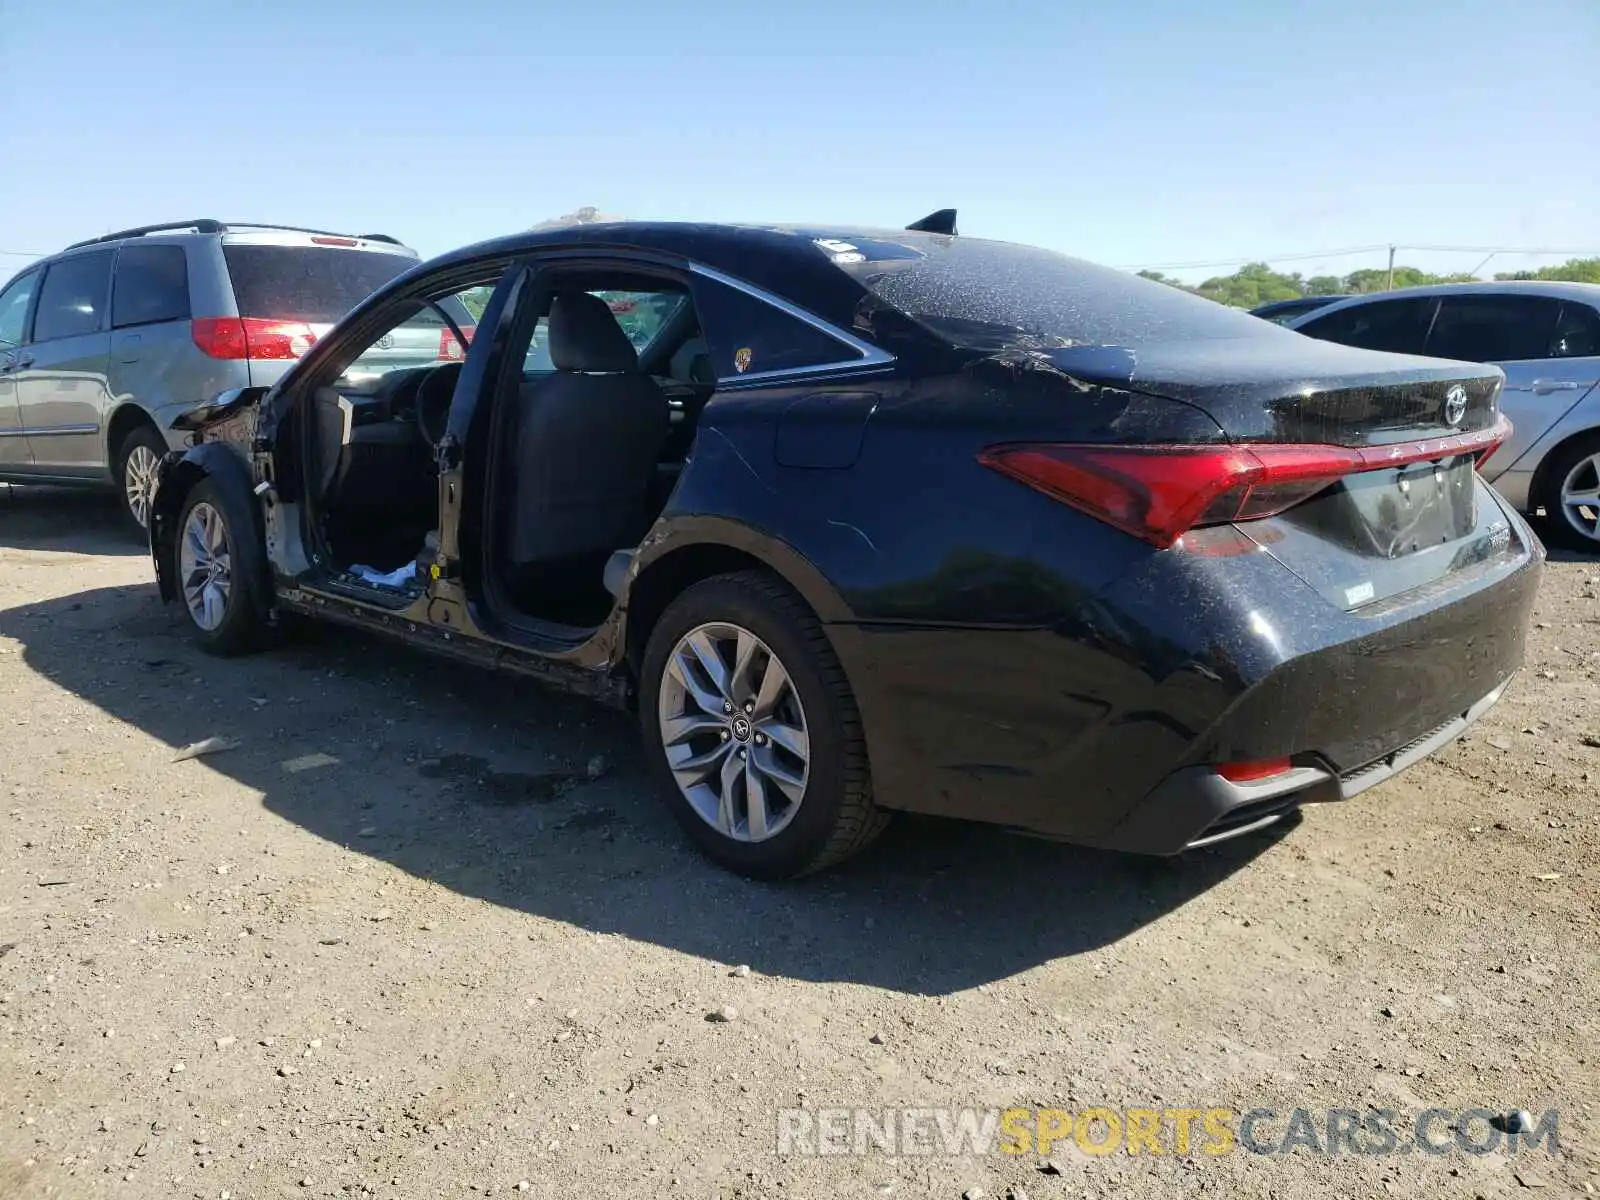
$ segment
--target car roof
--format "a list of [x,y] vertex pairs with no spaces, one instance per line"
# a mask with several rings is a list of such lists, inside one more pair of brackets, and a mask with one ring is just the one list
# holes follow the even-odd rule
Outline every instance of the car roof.
[[486,258],[507,257],[560,248],[644,251],[694,261],[788,299],[843,328],[849,328],[863,288],[835,265],[833,253],[818,242],[891,241],[910,248],[947,242],[954,235],[854,226],[758,225],[654,221],[617,221],[528,230],[467,246],[429,261],[423,271]]
[[1504,280],[1433,284],[1353,296],[1306,314],[1306,320],[1323,317],[1339,311],[1378,301],[1456,295],[1502,295],[1513,294],[1573,300],[1600,308],[1600,284],[1566,281],[1526,280]]
[[1288,309],[1308,306],[1315,307],[1323,307],[1348,298],[1348,294],[1332,294],[1334,295],[1301,296],[1265,303],[1249,310],[1253,314],[1259,315]]

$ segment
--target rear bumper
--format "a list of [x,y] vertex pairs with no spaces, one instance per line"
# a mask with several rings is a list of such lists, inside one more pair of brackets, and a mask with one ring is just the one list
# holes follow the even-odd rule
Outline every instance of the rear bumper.
[[[1061,840],[1163,854],[1265,819],[1293,804],[1350,797],[1439,748],[1482,715],[1523,662],[1526,632],[1541,573],[1542,550],[1521,519],[1506,511],[1501,550],[1432,583],[1352,611],[1338,608],[1264,552],[1217,559],[1171,551],[1152,554],[1108,588],[1076,596],[1038,565],[1014,566],[1007,582],[1022,588],[1040,578],[1065,605],[1055,625],[1020,629],[898,624],[827,626],[857,698],[870,753],[875,797],[886,808],[986,821]],[[1296,780],[1296,796],[1223,784],[1209,765],[1285,758],[1313,772]]]
[[1447,718],[1433,729],[1362,766],[1341,774],[1315,754],[1303,756],[1286,775],[1255,783],[1233,783],[1204,766],[1183,768],[1170,775],[1136,806],[1111,834],[1093,843],[1104,848],[1163,856],[1210,845],[1259,830],[1280,820],[1303,804],[1347,800],[1389,779],[1457,739],[1502,698],[1509,679],[1465,709]]

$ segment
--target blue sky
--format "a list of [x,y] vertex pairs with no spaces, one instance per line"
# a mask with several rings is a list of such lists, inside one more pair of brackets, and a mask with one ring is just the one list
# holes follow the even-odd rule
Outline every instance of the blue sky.
[[[393,233],[428,255],[589,205],[632,217],[900,225],[942,205],[960,208],[962,232],[1032,242],[1120,266],[1276,256],[1382,243],[1600,250],[1600,4],[1595,0],[1256,0],[854,1],[686,0],[493,4],[348,0],[207,3],[0,0],[0,250],[44,250],[128,224],[201,215]],[[1309,274],[1383,264],[1384,252],[1280,264]],[[1483,255],[1401,252],[1399,259],[1436,269],[1471,270]],[[1556,261],[1501,255],[1486,270]],[[1200,267],[1172,272],[1192,280],[1229,269]],[[0,277],[26,260],[0,257]]]

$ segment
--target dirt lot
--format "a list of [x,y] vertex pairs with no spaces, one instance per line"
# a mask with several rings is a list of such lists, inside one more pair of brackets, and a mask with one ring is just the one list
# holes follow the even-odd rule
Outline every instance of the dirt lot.
[[[1311,811],[1295,829],[1171,863],[1103,856],[959,825],[907,822],[861,862],[799,886],[757,886],[717,872],[688,850],[647,786],[628,718],[329,630],[247,661],[205,659],[155,597],[150,566],[99,498],[0,490],[0,1197],[555,1196],[1005,1196],[1504,1196],[1531,1187],[1556,1196],[1600,1189],[1600,886],[1600,686],[1600,563],[1551,562],[1527,668],[1501,706],[1461,744],[1355,803]],[[1088,1155],[1065,1142],[1046,1174],[1037,1156],[777,1156],[777,1110],[839,1106],[1317,1107],[1559,1109],[1560,1152],[1372,1156]],[[237,740],[234,750],[176,762],[175,749],[211,736]]]

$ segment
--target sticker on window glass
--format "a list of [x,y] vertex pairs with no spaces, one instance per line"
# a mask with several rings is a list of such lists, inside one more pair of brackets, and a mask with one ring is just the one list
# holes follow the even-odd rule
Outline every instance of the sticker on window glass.
[[748,369],[752,360],[752,351],[750,347],[740,347],[735,352],[733,359],[736,372],[743,373]]

